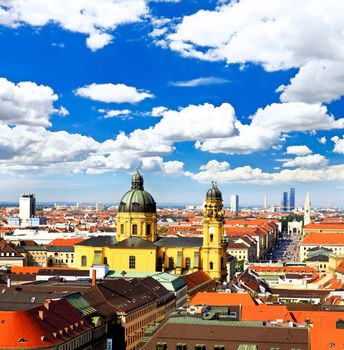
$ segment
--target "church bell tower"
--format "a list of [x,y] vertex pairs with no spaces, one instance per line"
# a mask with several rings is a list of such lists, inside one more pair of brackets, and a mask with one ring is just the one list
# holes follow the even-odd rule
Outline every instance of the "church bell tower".
[[218,188],[216,183],[214,181],[211,188],[207,191],[203,213],[204,217],[203,222],[203,235],[202,258],[203,271],[207,273],[211,277],[220,283],[224,280],[227,274],[226,263],[226,255],[227,245],[224,239],[224,218],[222,194]]

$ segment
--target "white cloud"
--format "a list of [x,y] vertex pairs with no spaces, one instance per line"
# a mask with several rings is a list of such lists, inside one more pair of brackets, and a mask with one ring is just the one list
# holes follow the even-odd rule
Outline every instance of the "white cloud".
[[[51,125],[49,118],[51,114],[55,112],[53,105],[53,103],[59,98],[49,86],[39,85],[33,82],[20,82],[16,84],[4,78],[0,78],[0,120],[8,124],[23,125],[43,126],[47,127]],[[61,113],[65,113],[66,111],[63,106],[60,109]]]
[[87,46],[93,51],[96,51],[111,43],[113,38],[112,35],[105,33],[97,33],[97,32],[92,34],[87,38],[86,42]]
[[140,102],[147,98],[152,98],[155,96],[150,93],[146,91],[140,90],[134,87],[128,86],[124,84],[114,84],[110,83],[104,84],[99,84],[93,83],[79,88],[75,90],[76,95],[98,101],[109,103],[131,103],[131,104]]
[[54,110],[54,112],[58,114],[60,116],[64,117],[69,115],[71,113],[63,106],[59,107],[59,108]]
[[143,158],[141,162],[143,171],[144,170],[155,171],[161,172],[165,174],[172,175],[182,175],[183,173],[184,163],[180,161],[170,161],[164,162],[162,157],[147,157]]
[[104,117],[105,119],[117,117],[125,116],[131,113],[131,111],[127,109],[123,109],[125,110],[99,110],[99,112],[104,113],[105,113]]
[[11,27],[15,27],[26,24],[36,27],[41,27],[53,23],[68,31],[80,33],[88,35],[87,41],[87,45],[90,49],[95,50],[99,49],[110,43],[113,37],[112,33],[118,26],[139,21],[142,17],[148,13],[148,9],[145,0],[100,0],[96,1],[90,0],[49,0],[49,7],[45,0],[2,0],[0,3],[0,24]]
[[249,62],[261,65],[268,71],[273,71],[292,68],[301,68],[288,86],[280,86],[281,102],[299,101],[312,103],[333,101],[344,94],[344,86],[343,82],[344,72],[344,43],[343,39],[344,23],[341,15],[344,11],[344,4],[342,0],[325,1],[321,0],[290,0],[286,1],[262,0],[257,8],[255,0],[241,0],[222,3],[214,10],[201,10],[193,14],[183,17],[179,24],[174,27],[167,25],[168,30],[156,44],[164,47],[168,47],[184,56],[211,61],[224,61],[229,64],[239,64],[244,65]]
[[287,149],[286,153],[289,154],[293,154],[299,156],[307,155],[312,153],[312,151],[308,146],[304,145],[299,145],[295,146],[288,146]]
[[331,141],[334,142],[334,147],[333,152],[341,154],[344,154],[344,136],[343,138],[337,137],[339,136],[335,136],[331,138]]
[[[184,174],[199,182],[208,182],[216,180],[220,183],[244,183],[267,184],[294,183],[313,183],[327,181],[344,181],[344,165],[325,165],[316,169],[310,168],[285,169],[278,172],[265,172],[259,168],[253,168],[250,166],[243,166],[232,169],[225,169],[215,172],[213,170],[217,161],[213,161],[214,167],[208,170],[202,170],[198,173],[186,172]],[[277,166],[274,170],[280,170]]]
[[180,81],[170,82],[169,85],[179,87],[194,87],[210,85],[217,85],[229,83],[230,81],[226,79],[217,77],[202,77],[198,78],[186,81]]
[[211,104],[205,103],[205,104],[196,106],[194,105],[190,105],[178,111],[169,110],[163,113],[163,118],[153,128],[154,132],[164,139],[176,141],[186,141],[201,140],[209,138],[223,137],[225,136],[229,137],[234,135],[237,131],[234,126],[235,114],[234,108],[229,103],[224,103],[218,107]]
[[325,136],[322,137],[317,139],[319,143],[324,144],[328,143],[327,142],[327,140]]
[[205,151],[213,153],[224,153],[228,154],[235,153],[250,153],[254,151],[265,150],[269,148],[280,141],[284,141],[286,135],[283,133],[294,131],[325,130],[340,128],[344,128],[344,119],[335,120],[333,116],[328,114],[326,106],[318,104],[310,104],[299,102],[292,102],[288,103],[274,103],[263,108],[259,108],[255,114],[250,117],[251,123],[247,125],[235,120],[235,127],[238,131],[237,135],[230,137],[213,139],[209,138],[203,142],[196,143],[196,148]]
[[319,154],[310,154],[312,155],[299,156],[294,159],[288,160],[283,163],[283,167],[291,167],[304,169],[305,168],[318,168],[327,165],[328,161],[325,157]]
[[165,107],[163,106],[159,106],[157,107],[153,107],[151,112],[150,115],[154,117],[159,117],[163,116],[163,114],[167,111],[169,110]]
[[216,173],[220,171],[225,171],[229,169],[230,168],[230,164],[228,162],[224,161],[220,162],[216,160],[210,160],[207,164],[203,165],[200,166],[200,170],[203,170],[212,173]]

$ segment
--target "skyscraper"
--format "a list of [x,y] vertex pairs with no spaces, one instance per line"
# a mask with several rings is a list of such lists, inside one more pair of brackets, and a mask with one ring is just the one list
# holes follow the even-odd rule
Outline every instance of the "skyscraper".
[[292,211],[295,209],[295,188],[290,188],[289,195],[289,210]]
[[267,195],[265,195],[264,198],[264,210],[267,210],[268,205],[267,202]]
[[231,197],[230,205],[231,207],[231,212],[237,213],[239,209],[239,196],[235,194],[232,194]]
[[34,194],[24,194],[20,197],[19,202],[19,217],[21,220],[21,224],[25,226],[29,223],[29,219],[35,217],[36,205],[36,200]]
[[288,211],[289,206],[288,199],[288,192],[283,192],[281,198],[281,211],[284,212]]

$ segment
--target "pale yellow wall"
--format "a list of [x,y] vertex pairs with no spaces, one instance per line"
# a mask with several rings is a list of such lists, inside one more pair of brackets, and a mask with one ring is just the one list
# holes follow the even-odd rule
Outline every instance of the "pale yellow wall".
[[[201,253],[200,255],[201,247],[163,247],[158,250],[158,255],[160,258],[164,258],[163,263],[163,270],[169,270],[169,258],[174,258],[174,267],[177,274],[181,274],[186,267],[186,258],[190,258],[190,269],[193,270],[195,260],[194,255],[195,252],[199,252],[199,260],[198,267],[201,263]],[[182,252],[182,265],[180,269],[177,269],[177,262],[178,252]],[[195,272],[199,269],[195,268]]]
[[135,256],[136,266],[134,271],[152,272],[156,272],[157,249],[153,248],[137,248],[133,249],[119,248],[104,247],[104,257],[106,257],[110,270],[129,270],[129,256]]
[[[76,245],[74,254],[75,258],[75,265],[77,269],[88,270],[89,270],[92,265],[93,265],[94,257],[94,252],[97,251],[103,251],[103,247],[94,247],[88,246]],[[86,266],[81,266],[82,256],[86,256],[87,260],[87,262]]]
[[[156,241],[157,237],[157,218],[156,213],[135,213],[119,212],[116,217],[117,223],[117,229],[116,240],[121,241],[128,238],[133,235],[133,225],[137,225],[137,236],[152,242]],[[147,224],[150,224],[151,228],[150,229],[151,234],[147,236]],[[120,228],[123,227],[123,229]]]
[[20,266],[20,267],[24,266],[24,259],[12,259],[9,257],[5,258],[7,257],[2,258],[1,256],[0,262],[0,266]]

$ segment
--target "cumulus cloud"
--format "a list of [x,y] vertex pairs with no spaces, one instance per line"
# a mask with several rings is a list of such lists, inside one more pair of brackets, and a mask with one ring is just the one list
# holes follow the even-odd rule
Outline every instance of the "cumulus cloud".
[[154,117],[159,117],[163,116],[163,114],[167,111],[169,110],[165,107],[163,106],[159,106],[157,107],[153,107],[151,112],[150,115]]
[[100,84],[92,83],[92,84],[81,87],[75,90],[75,94],[82,97],[88,98],[92,100],[99,101],[107,103],[131,103],[131,104],[140,102],[147,98],[152,98],[155,96],[150,93],[142,90],[138,90],[136,87],[128,86],[124,84],[114,84],[110,83],[104,84]]
[[[0,121],[8,124],[42,126],[48,127],[52,125],[49,120],[50,115],[55,112],[53,103],[59,98],[49,86],[39,85],[33,82],[20,82],[16,84],[4,78],[0,78]],[[63,106],[57,111],[63,115],[68,112]]]
[[334,142],[334,147],[333,152],[341,154],[344,154],[344,137],[341,138],[337,136],[335,136],[331,138],[331,141]]
[[343,95],[344,91],[343,79],[344,71],[343,59],[344,55],[344,44],[342,34],[344,30],[344,24],[340,14],[344,12],[344,3],[340,0],[327,1],[317,0],[306,0],[301,3],[297,0],[282,1],[268,0],[262,0],[257,8],[255,0],[241,0],[222,3],[213,10],[200,10],[193,14],[185,16],[181,19],[180,23],[173,27],[167,24],[167,30],[156,44],[178,52],[185,57],[190,57],[210,61],[224,61],[228,64],[242,64],[253,63],[261,65],[268,71],[273,71],[292,68],[301,68],[296,76],[292,78],[288,86],[282,86],[277,90],[282,93],[281,102],[305,102],[312,103],[333,101]]
[[161,172],[165,174],[172,175],[182,175],[183,173],[184,163],[180,161],[170,161],[164,162],[162,157],[145,157],[147,158],[143,158],[141,162],[143,171],[144,170],[155,171]]
[[[185,175],[190,177],[196,181],[201,182],[208,182],[216,180],[220,183],[244,183],[267,184],[292,183],[303,183],[330,181],[344,181],[344,165],[325,165],[319,168],[308,168],[286,169],[274,172],[265,172],[259,168],[253,168],[250,166],[243,166],[232,169],[230,168],[217,171],[213,171],[217,161],[213,160],[213,166],[208,170],[202,170],[197,173],[185,172]],[[279,170],[278,166],[275,170]]]
[[286,153],[289,154],[293,154],[299,156],[307,155],[312,153],[312,151],[308,146],[304,145],[299,145],[295,146],[288,146],[287,149]]
[[301,101],[310,103],[327,102],[331,102],[339,98],[344,94],[344,63],[340,62],[319,59],[308,62],[300,68],[299,72],[290,80],[290,84],[286,86],[282,85],[275,91],[282,92],[280,98],[282,102],[297,101]]
[[17,27],[24,24],[36,27],[41,27],[53,23],[68,31],[80,33],[87,35],[88,37],[86,41],[88,47],[94,51],[103,47],[111,42],[113,38],[112,33],[118,26],[139,21],[148,11],[147,5],[145,0],[101,0],[97,1],[87,0],[49,0],[49,5],[48,7],[45,0],[4,0],[0,2],[0,24],[10,27]]
[[312,155],[299,156],[294,159],[288,160],[283,163],[283,167],[287,167],[302,168],[300,169],[307,168],[316,168],[325,166],[328,162],[328,160],[323,156],[319,154],[310,154]]
[[324,144],[328,143],[327,142],[327,140],[325,136],[322,137],[317,139],[319,143]]
[[268,149],[276,143],[285,139],[285,133],[293,131],[326,130],[340,128],[344,128],[344,119],[335,120],[333,116],[328,113],[326,106],[318,104],[309,104],[301,102],[291,102],[287,103],[274,103],[263,108],[259,108],[255,114],[250,116],[251,124],[243,124],[237,120],[235,122],[235,127],[238,131],[237,135],[230,137],[213,139],[209,138],[203,142],[197,142],[195,147],[201,150],[213,153],[224,153],[228,154],[237,153],[250,153],[256,151]]
[[179,87],[194,87],[210,85],[219,85],[229,83],[230,81],[226,79],[217,77],[200,77],[202,78],[198,78],[186,81],[179,81],[169,82],[169,85]]

